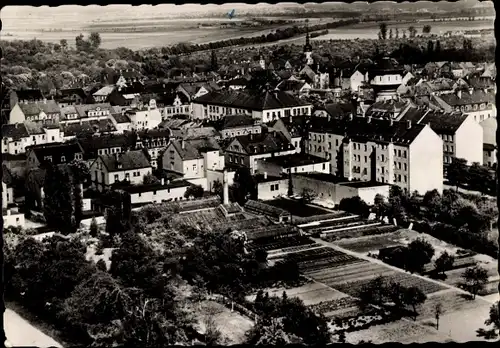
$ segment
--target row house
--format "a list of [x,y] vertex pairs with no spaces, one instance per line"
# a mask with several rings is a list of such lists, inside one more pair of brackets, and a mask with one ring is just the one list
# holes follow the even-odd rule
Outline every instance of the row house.
[[227,115],[242,114],[250,115],[261,122],[264,123],[283,117],[306,115],[312,115],[312,104],[304,102],[300,100],[291,94],[281,91],[267,91],[260,92],[238,91],[215,92],[207,94],[193,101],[193,116],[195,119],[216,120],[223,118]]
[[60,124],[79,123],[82,121],[88,121],[108,119],[114,110],[112,106],[108,103],[99,103],[97,104],[91,104],[73,105],[65,107],[61,109],[61,117],[59,122]]
[[416,124],[425,124],[430,126],[432,130],[438,134],[443,140],[443,162],[445,166],[450,164],[454,158],[461,158],[467,160],[467,164],[478,163],[483,163],[483,128],[474,120],[472,115],[468,115],[464,113],[452,111],[453,112],[438,111],[421,108],[412,108],[400,115],[397,119],[399,121],[410,121]]
[[265,132],[258,134],[251,134],[236,137],[228,143],[224,150],[226,159],[225,159],[227,166],[240,167],[245,167],[249,168],[252,174],[256,172],[258,165],[258,159],[281,156],[293,154],[297,151],[295,148],[285,136],[284,134],[273,130],[274,131]]
[[164,170],[171,171],[182,174],[184,179],[189,179],[206,178],[208,170],[212,171],[223,170],[225,166],[225,158],[218,143],[212,138],[206,138],[202,139],[179,140],[173,139],[166,148],[162,156],[162,165]]
[[473,117],[476,122],[481,122],[490,117],[496,117],[495,94],[485,90],[478,90],[470,89],[467,91],[458,90],[457,92],[438,96],[433,96],[435,102],[447,112],[455,111],[458,112],[462,112]]
[[139,185],[143,183],[144,176],[152,173],[152,168],[144,150],[135,150],[122,153],[116,153],[100,155],[90,166],[90,171],[92,183],[94,187],[101,191],[105,190],[115,183],[119,184],[125,182],[135,185]]
[[55,125],[49,125],[41,126],[40,124],[29,122],[24,123],[6,124],[2,126],[2,153],[6,153],[16,155],[25,153],[27,147],[40,144],[56,143],[64,141],[64,133]]
[[53,100],[44,99],[43,101],[39,101],[27,103],[16,103],[10,112],[9,121],[10,124],[21,123],[27,121],[45,123],[43,124],[51,123],[53,124],[58,123],[61,115],[61,110],[58,104]]
[[372,119],[371,117],[351,117],[340,120],[316,117],[311,120],[308,142],[306,149],[309,154],[330,160],[331,173],[348,180],[368,181],[392,184],[400,187],[407,192],[417,191],[423,193],[435,189],[442,193],[443,185],[443,141],[428,125],[414,124],[410,121],[404,122],[389,120]]
[[61,164],[68,163],[74,160],[83,160],[83,150],[78,142],[67,142],[63,143],[58,143],[35,145],[26,148],[27,160],[27,166],[30,168],[42,168],[48,164],[58,165]]

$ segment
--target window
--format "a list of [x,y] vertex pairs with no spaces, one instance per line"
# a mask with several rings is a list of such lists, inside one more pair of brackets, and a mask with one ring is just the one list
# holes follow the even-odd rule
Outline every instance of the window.
[[328,149],[331,149],[332,148],[331,143],[332,142],[328,142]]
[[406,158],[407,158],[407,151],[405,150],[403,150],[403,157]]
[[338,148],[339,145],[339,141],[340,140],[336,139],[335,144]]
[[153,191],[153,195],[156,195],[156,191],[157,190]]
[[114,176],[114,180],[116,183],[119,179],[119,176],[120,175],[116,174]]
[[404,175],[404,180],[405,184],[407,181],[407,177],[408,176]]
[[61,156],[61,163],[64,163],[66,161],[65,156]]
[[402,155],[401,150],[398,150],[398,156],[401,157]]
[[322,169],[325,170],[326,169],[326,165],[324,162],[322,165]]
[[138,196],[141,197],[142,193],[140,192],[139,191]]
[[128,182],[130,179],[130,174],[128,173],[125,174],[125,178]]
[[384,162],[385,161],[385,157],[382,153],[381,157],[381,161]]
[[384,174],[385,172],[385,168],[383,167],[381,167],[381,173]]
[[408,164],[404,163],[404,170],[407,171],[407,165]]
[[196,171],[197,167],[197,165],[195,164],[193,164],[193,171]]
[[52,141],[55,141],[55,137],[53,136],[51,137]]
[[364,156],[364,163],[367,163],[367,156]]
[[398,169],[401,169],[402,165],[401,166],[401,162],[398,162]]

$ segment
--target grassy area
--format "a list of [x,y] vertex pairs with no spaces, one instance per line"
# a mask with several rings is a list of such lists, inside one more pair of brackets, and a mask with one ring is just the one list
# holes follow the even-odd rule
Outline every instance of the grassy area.
[[301,217],[307,217],[316,215],[320,215],[325,214],[330,212],[327,210],[312,206],[308,205],[305,205],[300,202],[293,200],[280,198],[282,199],[276,199],[264,202],[265,203],[285,210],[289,212],[293,215]]

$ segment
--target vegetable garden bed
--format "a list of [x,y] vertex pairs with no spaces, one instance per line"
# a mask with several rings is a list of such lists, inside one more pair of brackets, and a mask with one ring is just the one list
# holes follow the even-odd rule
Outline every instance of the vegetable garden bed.
[[400,227],[392,225],[380,225],[382,226],[368,227],[360,227],[360,228],[343,231],[340,231],[329,234],[328,236],[322,237],[322,239],[329,242],[333,242],[338,240],[350,238],[356,238],[364,236],[385,234],[397,231]]
[[315,244],[315,242],[309,238],[305,236],[301,236],[297,235],[297,236],[286,237],[279,239],[270,240],[265,243],[252,242],[247,245],[247,251],[252,252],[258,250],[263,250],[265,251],[281,249],[292,247],[300,247]]

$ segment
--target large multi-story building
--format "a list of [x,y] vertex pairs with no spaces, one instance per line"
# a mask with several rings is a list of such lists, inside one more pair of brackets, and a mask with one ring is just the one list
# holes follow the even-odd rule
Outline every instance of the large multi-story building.
[[193,101],[193,117],[196,119],[219,120],[227,115],[244,114],[251,115],[254,119],[259,120],[264,123],[283,117],[306,115],[311,115],[313,105],[300,100],[289,93],[281,91],[268,91],[256,92],[244,90],[239,91],[211,92],[198,98]]
[[430,190],[436,189],[441,192],[443,188],[443,140],[427,125],[415,124],[410,121],[404,122],[350,116],[341,120],[322,117],[315,117],[311,119],[306,149],[310,154],[330,160],[331,173],[349,180],[371,181],[396,185],[408,192],[417,191],[422,194]]
[[403,80],[404,68],[400,67],[394,59],[385,57],[377,62],[368,72],[370,84],[375,93],[376,101],[388,100],[397,98],[397,89],[402,84]]
[[479,90],[470,88],[468,91],[461,90],[457,90],[456,93],[451,93],[438,96],[433,96],[433,101],[446,111],[450,112],[453,111],[459,111],[472,116],[476,122],[481,122],[491,117],[496,117],[495,94],[487,90]]

